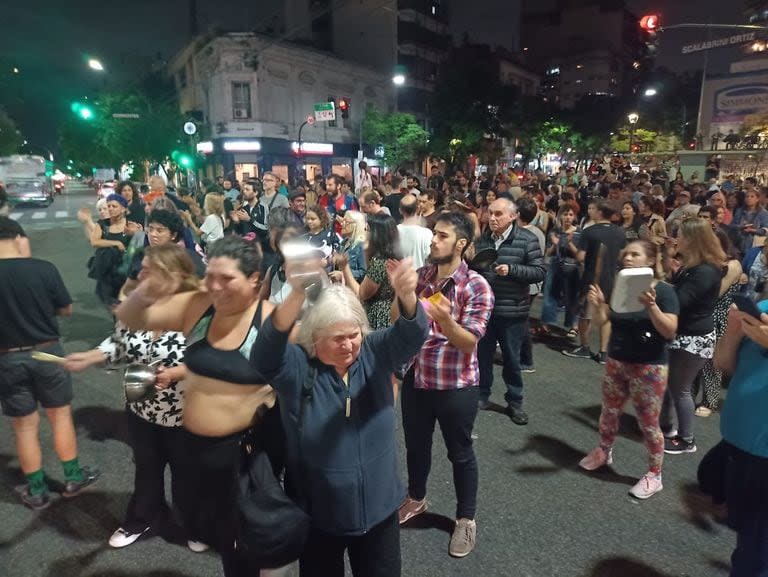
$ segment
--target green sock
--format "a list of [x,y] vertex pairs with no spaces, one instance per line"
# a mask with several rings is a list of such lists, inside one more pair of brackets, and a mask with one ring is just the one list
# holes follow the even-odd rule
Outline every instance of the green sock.
[[69,461],[62,461],[62,464],[66,481],[73,481],[78,482],[83,480],[83,476],[81,468],[77,457]]
[[45,477],[44,471],[42,469],[26,475],[30,495],[38,495],[48,491],[48,486]]

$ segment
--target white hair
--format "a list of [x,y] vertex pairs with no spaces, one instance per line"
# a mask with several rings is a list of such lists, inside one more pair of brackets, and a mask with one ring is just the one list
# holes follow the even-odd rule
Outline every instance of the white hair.
[[359,299],[350,288],[339,285],[334,285],[323,289],[317,301],[309,309],[303,317],[296,341],[307,353],[310,358],[314,358],[316,354],[315,342],[331,327],[338,324],[351,324],[359,326],[363,338],[371,331],[365,311]]
[[349,217],[354,223],[354,232],[351,236],[350,240],[352,245],[356,245],[365,242],[367,236],[365,215],[363,213],[356,211],[347,211],[345,214],[345,218]]
[[493,203],[500,202],[506,203],[507,211],[511,216],[517,214],[518,209],[516,203],[512,200],[503,196],[496,199]]

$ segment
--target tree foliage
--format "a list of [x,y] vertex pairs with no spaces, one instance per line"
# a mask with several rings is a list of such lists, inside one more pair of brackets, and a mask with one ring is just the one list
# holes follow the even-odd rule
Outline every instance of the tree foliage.
[[22,145],[23,139],[18,130],[14,121],[0,108],[0,156],[5,156],[17,153]]
[[[184,120],[175,102],[157,84],[162,84],[161,79],[150,79],[132,90],[124,92],[104,92],[93,103],[94,118],[88,121],[71,114],[59,128],[59,146],[65,157],[83,161],[92,165],[118,168],[125,163],[141,166],[164,161],[174,148],[183,148],[182,127]],[[138,119],[119,116],[125,114],[138,115]]]
[[387,113],[375,108],[371,108],[367,110],[363,125],[363,136],[366,141],[374,146],[382,145],[384,152],[383,160],[386,165],[392,167],[399,167],[407,163],[412,162],[425,154],[429,135],[416,120],[412,115],[401,113]]

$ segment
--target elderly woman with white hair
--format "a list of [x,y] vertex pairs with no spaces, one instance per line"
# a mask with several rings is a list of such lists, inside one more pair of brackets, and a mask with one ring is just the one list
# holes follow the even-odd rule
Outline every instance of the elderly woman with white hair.
[[290,331],[300,314],[306,295],[300,279],[308,273],[320,273],[319,266],[288,262],[286,272],[294,290],[263,324],[251,352],[251,364],[276,391],[287,442],[287,486],[311,517],[311,533],[300,561],[302,577],[344,577],[344,551],[348,552],[354,577],[400,577],[401,571],[398,508],[404,496],[398,468],[392,373],[417,354],[429,334],[428,320],[416,297],[417,276],[409,260],[388,262],[387,271],[401,314],[391,328],[370,332],[365,311],[356,295],[346,286],[327,287],[303,316],[295,344],[288,343]]

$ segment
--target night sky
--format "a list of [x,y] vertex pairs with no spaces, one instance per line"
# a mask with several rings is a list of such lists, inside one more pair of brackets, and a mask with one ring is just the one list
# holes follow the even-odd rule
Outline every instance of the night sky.
[[[15,118],[32,145],[51,147],[55,142],[55,120],[67,112],[70,101],[103,88],[132,82],[132,75],[148,66],[160,56],[168,60],[188,39],[187,0],[132,0],[126,3],[107,0],[36,0],[33,10],[22,0],[0,0],[0,101]],[[451,26],[457,39],[467,32],[472,41],[516,47],[514,35],[519,17],[521,0],[460,0],[451,3]],[[665,22],[713,22],[744,23],[740,1],[706,0],[628,0],[628,7],[639,15],[656,9],[664,14]],[[200,28],[204,30],[214,25],[231,28],[234,21],[245,27],[246,23],[260,21],[269,16],[258,8],[261,3],[257,0],[198,0]],[[701,69],[702,55],[680,55],[680,46],[706,38],[706,32],[672,32],[662,35],[658,63],[678,70]],[[735,52],[729,48],[711,52],[710,72],[725,72]],[[92,73],[84,66],[88,55],[100,58],[109,71],[105,74]],[[535,0],[537,7],[556,0]],[[20,75],[10,73],[13,66],[20,68]]]

